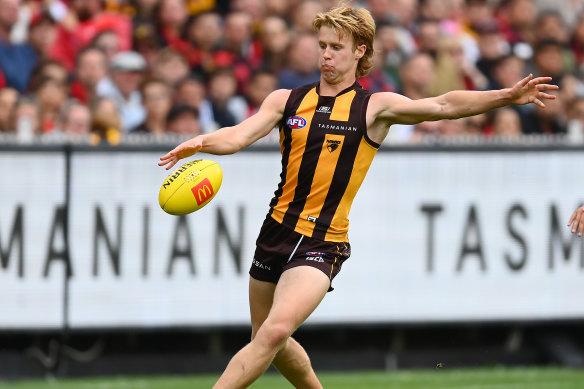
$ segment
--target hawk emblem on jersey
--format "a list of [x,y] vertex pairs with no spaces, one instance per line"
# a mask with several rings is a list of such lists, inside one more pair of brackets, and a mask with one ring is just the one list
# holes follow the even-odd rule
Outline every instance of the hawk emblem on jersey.
[[286,123],[290,129],[299,129],[305,127],[307,123],[305,119],[299,116],[292,116],[287,119]]
[[326,139],[327,145],[327,150],[331,153],[337,149],[341,143],[341,142],[342,141]]

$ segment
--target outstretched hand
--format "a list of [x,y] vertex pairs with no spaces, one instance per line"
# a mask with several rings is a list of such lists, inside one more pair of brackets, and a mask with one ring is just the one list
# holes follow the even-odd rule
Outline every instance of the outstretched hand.
[[513,104],[521,105],[530,103],[534,103],[540,107],[545,109],[545,105],[542,100],[545,99],[553,100],[557,96],[544,92],[546,91],[559,89],[558,85],[546,84],[553,79],[550,77],[543,77],[533,78],[533,74],[531,74],[520,81],[511,88],[511,99]]
[[574,233],[578,232],[577,236],[582,237],[582,236],[584,232],[584,206],[582,206],[575,210],[575,211],[571,217],[567,225],[572,227],[571,232]]
[[186,141],[182,143],[165,155],[160,158],[159,166],[167,165],[166,170],[171,169],[179,160],[193,155],[197,152],[201,150],[203,141],[201,135],[192,139]]

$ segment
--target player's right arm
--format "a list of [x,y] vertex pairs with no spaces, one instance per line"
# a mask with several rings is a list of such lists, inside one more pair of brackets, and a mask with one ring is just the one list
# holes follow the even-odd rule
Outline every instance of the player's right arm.
[[159,166],[167,165],[165,169],[169,170],[181,159],[191,156],[200,151],[211,154],[219,155],[230,154],[234,153],[248,146],[269,133],[282,119],[286,102],[290,94],[290,90],[281,89],[273,92],[265,99],[257,113],[238,124],[234,126],[222,128],[212,133],[197,136],[180,144],[174,149],[160,158]]

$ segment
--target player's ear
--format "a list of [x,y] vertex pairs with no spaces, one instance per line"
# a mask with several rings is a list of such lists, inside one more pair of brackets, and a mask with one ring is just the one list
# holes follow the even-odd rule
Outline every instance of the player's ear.
[[357,60],[363,57],[366,51],[366,45],[362,44],[364,45],[358,45],[355,50],[355,59]]

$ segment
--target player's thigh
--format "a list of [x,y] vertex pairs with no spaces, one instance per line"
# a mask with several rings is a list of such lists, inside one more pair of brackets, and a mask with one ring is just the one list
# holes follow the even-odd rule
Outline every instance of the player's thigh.
[[272,306],[275,288],[276,288],[276,284],[271,282],[261,281],[250,276],[249,287],[249,303],[252,326],[252,339],[254,338],[259,328],[268,316],[269,313]]
[[330,280],[321,270],[308,266],[298,266],[284,271],[275,289],[272,307],[266,320],[271,324],[285,326],[289,328],[290,334],[304,322],[322,301],[327,292],[330,285]]

